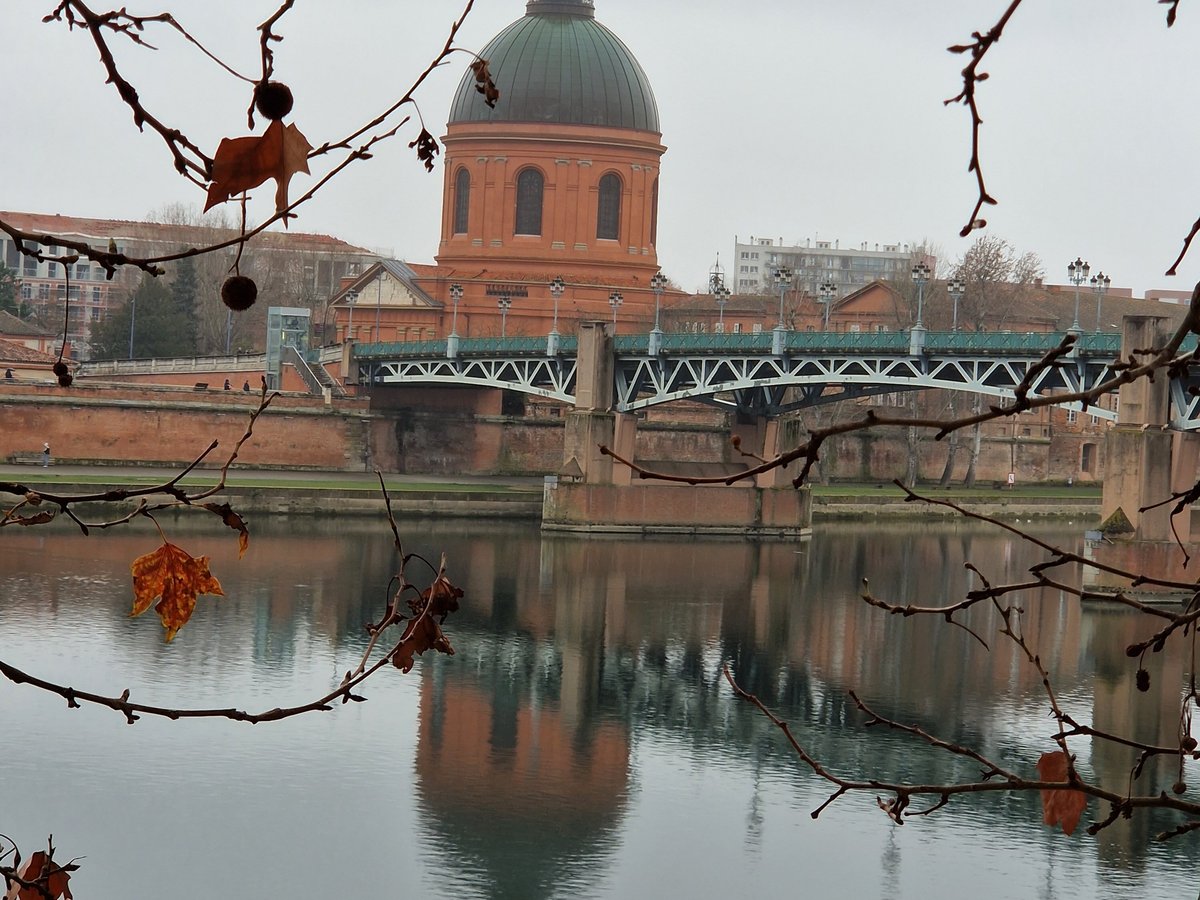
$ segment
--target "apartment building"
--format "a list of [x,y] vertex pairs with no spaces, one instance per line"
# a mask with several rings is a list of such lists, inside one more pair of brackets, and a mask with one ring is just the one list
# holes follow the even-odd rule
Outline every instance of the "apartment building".
[[808,239],[801,243],[785,244],[782,238],[759,238],[751,236],[746,243],[735,237],[733,262],[727,281],[729,287],[737,294],[766,293],[778,289],[772,275],[778,267],[785,266],[793,272],[792,287],[811,296],[818,296],[820,284],[829,283],[835,284],[837,296],[844,296],[875,281],[899,280],[908,276],[914,261],[915,248],[908,244],[871,244],[864,242],[856,246],[842,247],[838,241]]

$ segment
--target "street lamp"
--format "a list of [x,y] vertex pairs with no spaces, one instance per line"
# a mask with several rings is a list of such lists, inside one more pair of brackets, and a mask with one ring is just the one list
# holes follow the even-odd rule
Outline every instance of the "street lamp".
[[923,296],[925,284],[929,281],[931,274],[930,268],[925,262],[920,262],[912,267],[911,276],[918,288],[918,302],[916,320],[910,331],[910,355],[917,355],[923,352],[926,331],[923,321]]
[[830,280],[820,284],[818,289],[820,300],[824,307],[823,328],[825,332],[829,332],[829,323],[831,306],[836,296],[837,287]]
[[1100,272],[1089,280],[1097,299],[1096,311],[1095,332],[1099,333],[1101,326],[1101,307],[1103,298],[1112,280],[1102,272]]
[[966,284],[961,278],[955,277],[948,282],[947,286],[947,290],[953,302],[952,331],[958,332],[958,305],[965,292]]
[[136,314],[136,293],[131,293],[130,297],[131,315],[128,354],[128,359],[132,360],[133,356],[134,329]]
[[661,331],[659,323],[660,321],[660,307],[661,297],[667,284],[667,279],[660,271],[650,278],[650,286],[655,295],[655,303],[656,301],[654,331]]
[[719,285],[712,292],[719,311],[718,333],[724,333],[723,318],[724,309],[729,300],[731,294],[730,290],[723,285]]
[[616,334],[617,318],[617,311],[623,302],[623,296],[619,291],[613,290],[610,294],[608,300],[609,304],[612,309],[613,317],[613,333]]
[[1090,265],[1078,256],[1075,261],[1068,264],[1067,268],[1069,281],[1074,285],[1074,296],[1075,300],[1074,309],[1074,320],[1068,332],[1077,336],[1081,334],[1082,330],[1079,319],[1079,305],[1080,299],[1079,288],[1082,283],[1087,280],[1090,272]]
[[457,313],[459,304],[463,296],[463,288],[461,284],[455,283],[450,286],[450,295],[453,305],[451,337],[457,337]]
[[566,288],[565,282],[561,276],[557,276],[549,283],[549,289],[553,299],[553,325],[547,341],[547,354],[553,356],[557,354],[559,345],[558,318],[559,301]]
[[781,330],[786,330],[784,310],[784,300],[787,287],[793,276],[792,270],[786,266],[779,266],[774,271],[773,276],[779,286],[780,292],[780,299],[779,320],[777,328]]
[[660,327],[660,314],[661,296],[667,284],[667,279],[660,271],[650,278],[650,286],[655,296],[655,317],[654,326],[650,334],[649,351],[650,355],[655,355],[660,351],[662,331]]
[[506,337],[506,320],[508,311],[512,304],[510,296],[506,294],[501,294],[497,300],[497,304],[502,316],[502,338]]
[[447,338],[447,358],[452,359],[456,358],[459,344],[459,336],[457,332],[457,313],[459,304],[463,296],[463,286],[457,282],[450,285],[449,291],[453,306],[452,321],[452,329]]
[[349,310],[348,324],[345,337],[347,341],[352,339],[353,325],[353,315],[354,305],[358,297],[358,292],[355,290],[349,290],[346,294],[346,299]]

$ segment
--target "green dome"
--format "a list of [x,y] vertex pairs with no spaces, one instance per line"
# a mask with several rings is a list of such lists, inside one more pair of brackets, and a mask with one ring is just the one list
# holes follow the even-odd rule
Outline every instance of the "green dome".
[[472,71],[468,68],[459,86],[450,111],[449,124],[472,122],[509,122],[604,126],[659,133],[658,110],[647,76],[628,48],[610,31],[595,20],[592,0],[529,0],[526,15],[503,30],[479,54],[489,61],[489,71],[501,94],[494,109],[488,107],[476,89]]

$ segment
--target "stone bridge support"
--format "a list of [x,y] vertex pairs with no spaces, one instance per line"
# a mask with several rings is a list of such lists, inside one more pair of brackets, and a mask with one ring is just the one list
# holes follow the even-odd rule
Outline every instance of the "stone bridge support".
[[[804,439],[803,429],[799,418],[775,418],[757,417],[751,422],[734,425],[733,434],[739,438],[741,451],[769,460],[798,446]],[[760,488],[790,488],[792,481],[800,470],[800,464],[793,463],[785,468],[781,467],[760,474],[755,477],[754,486]],[[747,457],[744,461],[751,467],[757,464],[752,458]]]
[[[575,409],[565,416],[564,464],[557,478],[548,479],[543,505],[543,529],[619,533],[708,533],[771,537],[801,537],[811,533],[811,497],[808,489],[792,490],[788,472],[765,472],[753,486],[693,485],[636,479],[628,468],[599,450],[606,445],[626,460],[635,460],[637,417],[614,412],[614,357],[612,337],[602,322],[581,323],[578,344]],[[745,450],[768,458],[793,445],[795,425],[761,419],[741,436]]]
[[[1133,532],[1108,534],[1113,543],[1094,548],[1094,559],[1131,571],[1194,582],[1195,575],[1182,570],[1182,556],[1175,543],[1176,536],[1185,543],[1192,542],[1192,510],[1175,517],[1172,530],[1171,503],[1163,504],[1173,491],[1185,490],[1197,481],[1200,436],[1170,430],[1169,381],[1161,372],[1153,381],[1144,378],[1119,388],[1118,420],[1106,435],[1104,480],[1101,515],[1107,531],[1123,518],[1128,520]],[[1161,317],[1141,316],[1124,318],[1121,356],[1127,360],[1134,350],[1164,346],[1171,333],[1170,320]],[[1129,584],[1090,569],[1085,571],[1085,582],[1098,587],[1124,587]]]
[[575,407],[565,418],[563,474],[588,484],[630,484],[630,470],[600,452],[601,445],[609,447],[626,459],[633,459],[636,436],[636,417],[613,412],[614,384],[613,338],[602,322],[582,322],[579,327]]

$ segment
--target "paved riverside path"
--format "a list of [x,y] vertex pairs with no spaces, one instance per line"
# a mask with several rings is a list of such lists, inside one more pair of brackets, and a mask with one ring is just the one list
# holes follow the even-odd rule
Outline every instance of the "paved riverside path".
[[[179,473],[184,467],[59,464],[44,468],[39,464],[0,464],[0,480],[40,485],[55,484],[137,485],[142,486],[165,482]],[[318,471],[287,469],[235,468],[230,470],[227,482],[230,486],[245,485],[356,490],[378,490],[378,479],[374,472]],[[389,490],[406,488],[415,490],[464,489],[475,491],[540,491],[544,483],[540,476],[415,475],[384,472],[384,478]],[[202,468],[189,473],[184,484],[212,484],[219,476],[219,468]]]

